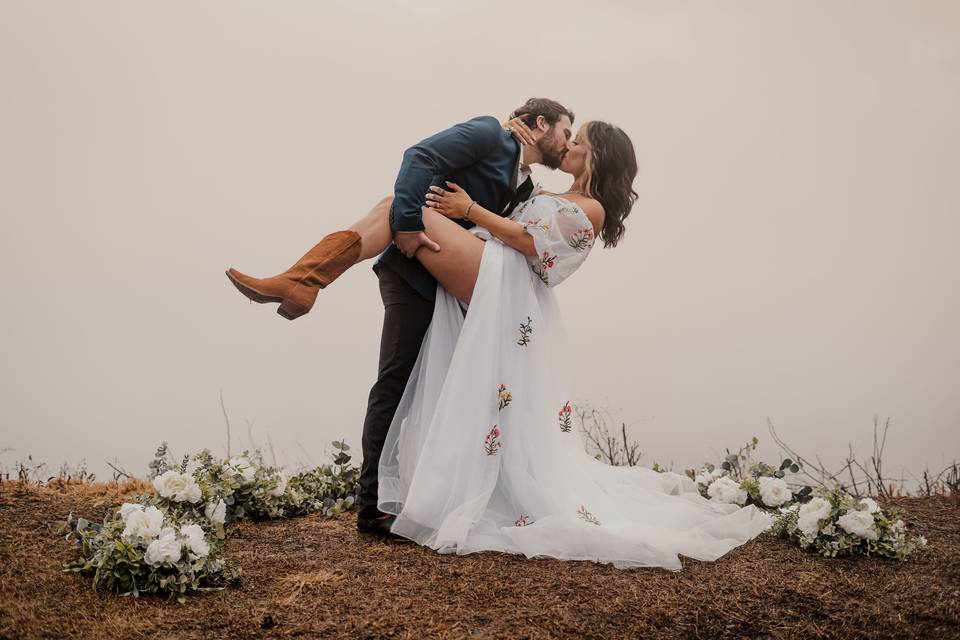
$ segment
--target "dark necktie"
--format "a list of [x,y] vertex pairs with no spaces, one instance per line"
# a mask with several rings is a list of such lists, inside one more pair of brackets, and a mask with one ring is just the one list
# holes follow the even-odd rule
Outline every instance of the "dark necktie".
[[528,199],[533,189],[533,184],[532,177],[528,176],[518,187],[516,192],[511,199],[503,215],[509,215],[516,207],[519,203]]

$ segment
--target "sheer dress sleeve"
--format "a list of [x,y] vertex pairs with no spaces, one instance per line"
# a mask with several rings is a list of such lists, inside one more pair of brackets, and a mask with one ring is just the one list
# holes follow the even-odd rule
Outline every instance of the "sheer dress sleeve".
[[536,258],[528,255],[527,259],[533,271],[547,287],[554,287],[579,268],[594,245],[593,225],[582,208],[570,201],[551,196],[539,195],[519,205],[511,217],[522,226],[533,237],[537,252]]

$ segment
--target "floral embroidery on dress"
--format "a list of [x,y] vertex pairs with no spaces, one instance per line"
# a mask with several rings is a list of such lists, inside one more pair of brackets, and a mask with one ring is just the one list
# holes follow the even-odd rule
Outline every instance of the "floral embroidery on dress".
[[532,264],[531,267],[532,271],[538,276],[543,283],[549,285],[549,280],[547,274],[539,264]]
[[537,218],[526,222],[522,223],[523,228],[526,230],[530,228],[539,229],[545,232],[545,233],[549,233],[550,229],[550,224],[543,222],[541,218]]
[[484,442],[484,448],[487,455],[495,455],[502,446],[502,444],[498,439],[500,435],[500,431],[497,425],[494,425],[490,432],[486,435]]
[[549,251],[545,250],[539,260],[539,264],[532,265],[532,269],[545,284],[549,284],[549,277],[546,270],[552,269],[557,263],[557,255],[550,255]]
[[559,197],[538,195],[526,201],[527,206],[511,215],[512,219],[521,224],[526,233],[532,237],[535,250],[532,255],[524,256],[532,271],[546,287],[553,288],[579,269],[595,244],[596,238],[592,223],[583,209],[575,203]]
[[592,514],[582,505],[581,505],[576,515],[581,519],[593,524],[600,526],[600,521]]
[[560,410],[558,415],[559,419],[560,428],[562,432],[570,432],[572,425],[572,408],[568,400]]
[[557,255],[550,255],[548,251],[544,251],[540,261],[541,266],[545,269],[550,269],[554,267],[556,263]]
[[520,336],[517,342],[518,346],[527,346],[530,341],[530,336],[532,333],[532,320],[528,315],[526,323],[520,323]]
[[594,233],[592,228],[580,228],[572,235],[568,242],[570,247],[577,251],[585,251],[592,247],[593,241]]
[[528,521],[529,516],[526,516],[521,514],[514,524],[517,526],[525,526],[529,523],[529,519]]
[[508,406],[512,400],[512,396],[511,392],[507,390],[506,386],[504,384],[500,384],[498,388],[499,409],[501,410]]

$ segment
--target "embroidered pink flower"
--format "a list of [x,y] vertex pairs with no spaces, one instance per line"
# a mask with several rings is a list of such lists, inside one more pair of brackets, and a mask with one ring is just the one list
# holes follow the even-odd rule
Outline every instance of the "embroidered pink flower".
[[548,251],[545,250],[540,260],[541,264],[544,269],[549,269],[554,267],[556,263],[557,256],[555,255],[551,256]]
[[494,425],[485,438],[484,443],[484,448],[487,455],[495,455],[502,446],[498,439],[500,435],[500,431],[497,425]]
[[560,410],[558,414],[561,432],[570,432],[572,425],[572,408],[569,401],[567,401]]
[[517,526],[526,526],[529,522],[528,518],[530,517],[521,514],[514,524]]
[[570,247],[577,251],[584,251],[592,247],[594,235],[592,228],[583,227],[574,232],[568,242]]

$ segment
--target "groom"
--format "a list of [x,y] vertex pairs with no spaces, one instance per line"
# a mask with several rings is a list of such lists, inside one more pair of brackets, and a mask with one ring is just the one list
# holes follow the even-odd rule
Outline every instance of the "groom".
[[[383,538],[402,539],[389,531],[395,516],[383,513],[377,508],[379,463],[386,436],[432,317],[437,282],[415,257],[421,249],[437,251],[443,250],[425,234],[421,211],[430,185],[446,187],[445,181],[452,181],[465,189],[480,206],[507,217],[520,202],[529,198],[533,188],[529,165],[537,163],[557,170],[566,152],[574,117],[570,110],[551,99],[532,98],[511,114],[511,118],[520,117],[532,132],[535,143],[521,146],[496,118],[485,115],[456,125],[423,140],[406,151],[398,174],[389,218],[395,241],[379,257],[373,267],[379,279],[380,291],[385,310],[380,349],[378,377],[370,392],[362,437],[363,458],[361,471],[357,530]],[[474,223],[455,220],[467,229]]]

